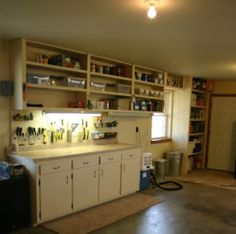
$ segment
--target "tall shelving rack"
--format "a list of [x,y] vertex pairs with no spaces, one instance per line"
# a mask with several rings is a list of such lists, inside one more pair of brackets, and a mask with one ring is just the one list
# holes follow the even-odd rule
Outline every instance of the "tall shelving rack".
[[207,118],[208,114],[208,103],[209,95],[207,89],[207,80],[199,78],[192,78],[192,82],[191,103],[190,113],[189,130],[189,135],[188,156],[190,161],[190,165],[191,169],[196,169],[203,168],[205,165],[206,149],[206,145],[208,124]]

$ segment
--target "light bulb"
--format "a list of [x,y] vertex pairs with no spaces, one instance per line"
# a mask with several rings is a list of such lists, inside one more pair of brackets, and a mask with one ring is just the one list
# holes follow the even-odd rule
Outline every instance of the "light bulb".
[[157,14],[155,7],[156,6],[151,5],[150,6],[147,13],[148,17],[151,19],[155,18]]

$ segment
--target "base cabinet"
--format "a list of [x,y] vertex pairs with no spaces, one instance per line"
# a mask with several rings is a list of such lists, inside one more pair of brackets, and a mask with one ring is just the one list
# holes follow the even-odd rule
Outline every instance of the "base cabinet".
[[71,188],[71,173],[69,172],[58,172],[60,173],[48,174],[42,175],[40,181],[40,202],[41,208],[40,215],[42,220],[46,220],[51,218],[56,217],[61,214],[65,214],[71,212],[72,208],[71,207],[71,199],[72,195]]
[[131,150],[123,151],[122,153],[122,157],[121,176],[121,195],[124,195],[129,194],[135,192],[139,190],[140,167],[140,160],[141,150],[139,149],[134,149],[136,150]]
[[102,202],[110,200],[116,198],[120,196],[120,162],[116,162],[114,163],[103,165],[100,168],[100,173],[99,192],[99,201]]
[[55,158],[35,161],[25,157],[12,156],[12,162],[21,163],[30,175],[30,185],[32,201],[31,211],[32,215],[31,220],[31,224],[36,225],[76,211],[91,207],[95,205],[115,199],[125,195],[133,193],[139,190],[139,182],[140,160],[141,153],[139,149],[125,150],[109,151],[101,153],[94,153],[83,155],[77,155],[60,159]]
[[74,210],[86,208],[95,205],[98,201],[98,168],[97,166],[93,166],[91,167],[81,168],[74,171],[73,174],[73,208]]
[[139,189],[139,180],[140,170],[139,168],[140,164],[140,160],[138,159],[134,159],[132,160],[128,160],[122,163],[122,167],[121,182],[121,194],[124,195],[134,192],[138,191]]

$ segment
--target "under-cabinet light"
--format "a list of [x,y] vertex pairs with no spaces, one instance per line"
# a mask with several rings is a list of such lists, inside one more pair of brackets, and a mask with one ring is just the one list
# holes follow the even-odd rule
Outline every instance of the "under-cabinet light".
[[81,119],[86,119],[88,118],[101,116],[101,114],[97,113],[83,113],[85,114],[81,113],[47,113],[47,117],[51,120],[51,122],[63,119],[72,121],[76,122]]

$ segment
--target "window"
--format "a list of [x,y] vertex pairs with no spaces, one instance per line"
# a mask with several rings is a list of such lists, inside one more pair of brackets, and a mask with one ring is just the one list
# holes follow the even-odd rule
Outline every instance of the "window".
[[169,90],[167,90],[166,92],[165,90],[164,103],[164,108],[163,113],[154,113],[152,117],[152,121],[151,138],[152,142],[168,139],[172,138],[171,137],[171,133],[172,115],[172,111],[173,95],[173,91]]

